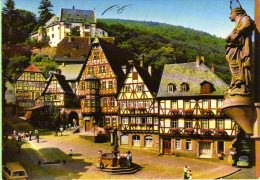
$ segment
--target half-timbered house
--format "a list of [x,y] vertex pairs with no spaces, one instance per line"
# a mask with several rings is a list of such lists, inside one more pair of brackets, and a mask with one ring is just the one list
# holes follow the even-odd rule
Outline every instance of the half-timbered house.
[[93,122],[101,126],[107,125],[117,127],[118,117],[118,113],[119,109],[116,97],[120,87],[121,87],[128,67],[128,60],[133,59],[133,56],[129,52],[118,47],[111,43],[97,37],[93,42],[91,46],[90,50],[87,55],[87,58],[80,72],[78,79],[78,90],[77,94],[81,100],[82,110],[82,114],[84,117],[85,125],[85,129],[90,130],[91,126],[86,125],[88,124],[92,125]]
[[120,90],[119,94],[117,98],[120,106],[120,110],[119,131],[121,132],[120,139],[120,144],[122,145],[137,146],[142,147],[153,148],[158,149],[159,145],[158,110],[158,103],[156,99],[156,95],[158,88],[158,84],[152,80],[152,74],[150,65],[148,69],[130,63],[131,67],[129,71],[126,76],[124,83]]
[[46,84],[46,80],[43,75],[41,71],[38,67],[33,64],[31,64],[25,69],[23,71],[18,77],[16,80],[15,85],[15,91],[17,107],[17,113],[19,114],[20,112],[23,113],[24,109],[33,107],[42,103],[41,101],[37,101],[37,104],[35,100],[40,96],[44,89]]
[[75,93],[74,95],[73,91],[63,75],[52,73],[44,90],[42,94],[42,95],[44,98],[44,104],[48,106],[52,106],[50,105],[61,107],[71,107],[73,103],[73,99],[75,98]]
[[195,62],[178,64],[165,64],[157,96],[159,101],[160,133],[160,151],[164,154],[185,154],[189,156],[204,158],[215,158],[229,154],[229,149],[236,136],[238,126],[234,121],[221,112],[222,103],[224,91],[227,87],[227,84],[225,83],[204,64],[199,61]]

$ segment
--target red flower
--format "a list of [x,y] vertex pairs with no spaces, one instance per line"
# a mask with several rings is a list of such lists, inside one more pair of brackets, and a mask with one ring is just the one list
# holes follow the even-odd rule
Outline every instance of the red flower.
[[193,128],[186,128],[185,131],[186,133],[191,134],[195,131],[194,130]]

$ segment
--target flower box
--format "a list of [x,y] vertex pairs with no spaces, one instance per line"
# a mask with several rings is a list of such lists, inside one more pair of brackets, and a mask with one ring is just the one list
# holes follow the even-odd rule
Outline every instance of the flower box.
[[185,131],[187,134],[193,134],[194,133],[194,129],[192,128],[186,128]]
[[184,115],[192,115],[193,114],[193,110],[191,109],[186,109],[188,110],[184,110],[182,111]]
[[113,126],[104,126],[104,129],[107,130],[112,130],[113,128]]
[[128,110],[131,111],[135,110],[135,107],[127,107]]
[[223,129],[215,129],[215,134],[218,135],[227,135],[227,132]]
[[211,135],[212,132],[211,129],[206,129],[202,128],[201,130],[200,128],[200,132],[205,135]]
[[209,115],[212,114],[212,111],[209,109],[200,109],[201,114],[205,115]]
[[173,133],[179,133],[180,129],[178,128],[170,128],[170,131]]
[[146,108],[142,106],[138,106],[140,107],[136,107],[137,110],[142,111],[146,110]]
[[174,114],[179,114],[179,110],[177,109],[170,109],[170,112]]
[[137,124],[135,123],[131,123],[128,125],[133,126],[137,126]]

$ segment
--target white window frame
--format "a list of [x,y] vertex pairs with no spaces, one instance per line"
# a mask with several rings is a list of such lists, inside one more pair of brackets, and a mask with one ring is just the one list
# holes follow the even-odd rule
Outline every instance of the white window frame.
[[186,139],[186,150],[192,150],[192,140],[190,139]]
[[125,92],[130,92],[130,87],[131,86],[127,85],[125,87]]
[[181,139],[175,139],[175,149],[177,150],[181,150]]
[[142,92],[143,90],[144,89],[142,84],[138,84],[137,87],[137,92]]
[[140,146],[140,136],[138,135],[134,135],[132,136],[133,146]]
[[122,124],[128,124],[128,117],[122,117]]
[[153,145],[153,140],[152,136],[145,136],[144,140],[145,138],[145,147],[152,147]]
[[152,124],[152,117],[147,117],[146,122],[146,124]]

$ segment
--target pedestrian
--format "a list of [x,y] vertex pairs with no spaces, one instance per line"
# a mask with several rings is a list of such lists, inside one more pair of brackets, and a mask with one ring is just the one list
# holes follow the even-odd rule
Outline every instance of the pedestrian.
[[191,170],[188,170],[188,171],[187,175],[189,180],[193,179],[192,178],[192,175]]
[[99,168],[102,169],[104,168],[104,165],[102,161],[102,152],[100,149],[98,152],[98,156]]
[[117,156],[117,166],[121,167],[120,166],[120,153],[118,153]]
[[62,137],[63,127],[60,127],[60,133]]
[[69,122],[69,124],[68,127],[69,125],[69,130],[71,130],[71,124]]
[[19,141],[17,142],[21,142],[22,140],[21,136],[19,135],[17,140]]
[[36,136],[37,142],[38,144],[39,142],[39,132]]
[[131,165],[132,161],[132,154],[130,150],[129,149],[127,154],[129,154],[130,162]]
[[29,141],[31,141],[32,135],[32,131],[29,131]]
[[126,159],[127,161],[127,166],[130,167],[131,167],[130,154],[127,153]]
[[19,150],[21,150],[22,142],[20,141],[18,141],[17,144],[18,153],[22,152]]
[[188,179],[187,172],[188,174],[188,169],[186,164],[184,167],[184,180],[187,180]]
[[71,161],[72,160],[73,152],[71,148],[69,152],[70,160]]

